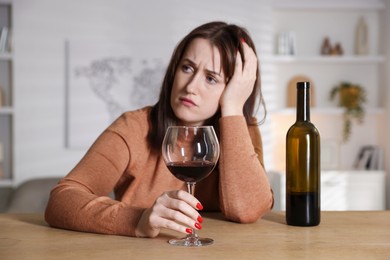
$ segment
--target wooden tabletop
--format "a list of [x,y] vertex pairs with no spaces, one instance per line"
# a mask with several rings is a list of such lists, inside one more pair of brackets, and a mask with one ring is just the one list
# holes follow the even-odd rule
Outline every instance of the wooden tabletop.
[[43,220],[43,216],[38,214],[0,214],[0,260],[17,259],[122,259],[219,259],[390,259],[390,211],[361,211],[359,212],[322,212],[322,220],[320,225],[315,227],[292,227],[285,224],[284,212],[271,212],[254,224],[237,224],[223,220],[221,214],[204,214],[205,220],[200,236],[206,236],[215,239],[214,245],[198,248],[186,248],[174,246],[167,243],[168,238],[182,236],[175,232],[164,230],[159,237],[153,239],[94,234],[50,228]]

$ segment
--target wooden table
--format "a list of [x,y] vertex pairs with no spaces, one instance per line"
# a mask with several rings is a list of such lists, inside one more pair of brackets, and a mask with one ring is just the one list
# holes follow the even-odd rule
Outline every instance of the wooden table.
[[18,260],[29,259],[179,259],[183,260],[192,259],[358,259],[390,259],[390,211],[360,212],[322,212],[322,221],[319,227],[294,227],[285,225],[284,212],[271,212],[255,224],[238,224],[222,220],[220,213],[204,214],[205,220],[200,235],[211,237],[215,240],[215,244],[200,248],[186,248],[169,245],[166,240],[181,234],[164,230],[159,237],[152,239],[93,234],[56,229],[48,227],[44,221],[42,215],[32,214],[0,214],[0,260],[16,259]]

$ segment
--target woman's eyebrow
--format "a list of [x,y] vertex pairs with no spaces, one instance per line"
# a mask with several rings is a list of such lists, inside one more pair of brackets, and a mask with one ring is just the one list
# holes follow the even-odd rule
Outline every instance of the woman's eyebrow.
[[[215,75],[222,78],[221,71],[222,73],[222,69],[219,73],[213,70],[208,69],[204,69],[209,73]],[[185,61],[191,64],[192,66],[197,67],[197,65],[194,61],[189,58],[183,58],[183,61]]]
[[216,72],[211,70],[206,69],[207,72],[214,75],[222,78],[221,72],[219,73]]

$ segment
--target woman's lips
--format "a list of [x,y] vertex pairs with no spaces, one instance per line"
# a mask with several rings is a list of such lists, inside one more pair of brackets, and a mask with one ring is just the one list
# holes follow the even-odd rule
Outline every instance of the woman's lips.
[[190,99],[183,97],[181,99],[180,97],[180,101],[185,105],[188,106],[196,106],[196,104]]

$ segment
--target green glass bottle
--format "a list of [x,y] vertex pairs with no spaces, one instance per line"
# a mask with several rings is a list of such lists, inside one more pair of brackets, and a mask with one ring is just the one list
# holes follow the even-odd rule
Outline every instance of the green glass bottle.
[[318,130],[310,121],[310,82],[297,82],[297,116],[296,121],[290,128],[287,133],[286,140],[286,221],[288,225],[299,226],[314,226],[319,225],[320,221],[320,135]]

